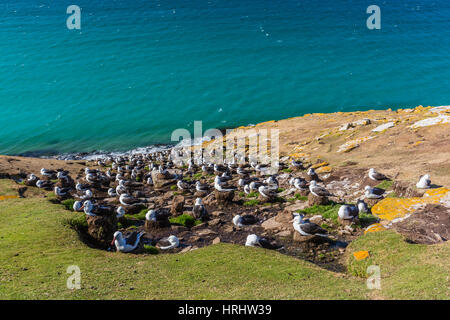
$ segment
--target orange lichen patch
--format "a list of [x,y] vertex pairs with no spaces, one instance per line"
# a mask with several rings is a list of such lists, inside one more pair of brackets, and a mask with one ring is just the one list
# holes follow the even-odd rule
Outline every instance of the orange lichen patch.
[[316,169],[320,167],[327,166],[329,165],[329,163],[325,161],[324,162],[318,163],[311,166],[312,168]]
[[332,167],[330,166],[322,166],[324,167],[320,167],[315,171],[318,173],[330,173],[332,171]]
[[450,193],[450,189],[444,187],[440,187],[442,188],[431,189],[425,192],[424,197],[429,197],[438,196],[441,198],[445,196],[449,191]]
[[18,198],[18,196],[12,195],[3,195],[5,196],[0,196],[0,200],[14,199]]
[[440,199],[444,197],[449,190],[445,189],[447,191],[441,191],[429,190],[429,194],[423,197],[409,198],[387,198],[382,200],[376,204],[372,208],[372,214],[378,218],[386,220],[391,221],[395,219],[404,217],[404,216],[413,212],[417,209],[417,206],[428,204],[436,204],[440,203]]
[[414,107],[414,112],[416,113],[428,111],[428,110],[432,108],[430,106],[426,107],[423,107],[421,104],[419,107],[418,105],[415,109]]
[[386,230],[386,227],[379,223],[375,223],[366,228],[366,231],[365,229],[364,234]]
[[256,124],[256,126],[260,126],[266,124],[274,123],[277,121],[273,120],[269,120],[271,121],[268,121]]
[[367,251],[357,251],[359,252],[354,252],[353,255],[354,256],[356,260],[361,261],[359,260],[363,260],[369,257],[369,252]]
[[297,159],[306,157],[309,156],[305,153],[301,153],[297,152],[295,153],[289,154],[289,158],[290,157],[294,159]]

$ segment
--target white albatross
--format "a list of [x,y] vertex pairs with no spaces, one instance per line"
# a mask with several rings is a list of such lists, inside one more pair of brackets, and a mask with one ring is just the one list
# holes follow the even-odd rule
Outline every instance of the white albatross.
[[385,191],[384,189],[374,187],[366,186],[365,189],[365,197],[368,199],[377,199],[382,198],[383,195]]
[[265,238],[260,237],[255,234],[250,234],[249,236],[248,234],[246,241],[245,246],[248,246],[253,247],[258,246],[262,247],[266,249],[279,250],[285,248],[282,246],[278,245],[274,242],[272,242]]
[[129,244],[127,243],[127,239],[125,239],[120,231],[116,231],[114,234],[113,239],[111,243],[111,245],[115,245],[117,251],[120,252],[127,253],[132,251],[135,250],[139,243],[142,235],[144,234],[140,232],[137,236],[134,244]]
[[172,235],[167,238],[167,241],[163,241],[163,242],[167,242],[167,246],[159,246],[159,249],[162,250],[169,250],[175,248],[177,248],[179,245],[179,240],[176,236]]
[[422,176],[419,181],[416,185],[417,188],[422,189],[426,189],[430,188],[431,184],[430,175],[428,174],[426,174]]
[[345,220],[353,220],[359,217],[359,210],[358,206],[354,205],[343,205],[339,208],[338,213],[338,215],[340,219]]
[[119,206],[116,211],[116,218],[118,219],[124,217],[125,213],[125,209],[121,206]]
[[242,226],[252,225],[258,222],[258,219],[253,215],[247,214],[245,215],[236,215],[232,220],[233,224],[238,227],[244,227]]
[[316,224],[312,222],[311,222],[307,219],[303,220],[304,216],[296,213],[293,221],[293,228],[303,236],[308,236],[315,235],[325,237],[327,237],[326,233],[328,232]]
[[208,213],[202,202],[202,199],[200,198],[196,198],[196,200],[192,210],[194,217],[203,221],[207,218],[208,214]]
[[313,179],[310,183],[309,188],[310,192],[314,195],[318,197],[324,197],[333,196],[328,190],[323,187],[317,185],[317,182],[314,180]]
[[371,168],[368,174],[369,178],[375,181],[385,180],[388,178],[385,175],[378,172],[373,168]]

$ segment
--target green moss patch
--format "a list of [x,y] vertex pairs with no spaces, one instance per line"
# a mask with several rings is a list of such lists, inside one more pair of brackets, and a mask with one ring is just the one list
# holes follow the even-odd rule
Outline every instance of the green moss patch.
[[383,181],[376,186],[378,188],[385,189],[383,190],[388,190],[392,189],[393,183],[393,181],[391,180],[385,180]]
[[170,218],[169,220],[171,224],[175,224],[184,226],[188,228],[192,228],[194,226],[203,223],[199,220],[196,220],[195,218],[190,215],[186,214],[182,214],[182,215],[175,217]]
[[68,199],[61,202],[61,203],[67,210],[72,211],[73,211],[73,206],[75,202],[75,199]]
[[259,205],[260,202],[258,201],[260,200],[254,199],[246,201],[242,204],[245,206],[254,206]]

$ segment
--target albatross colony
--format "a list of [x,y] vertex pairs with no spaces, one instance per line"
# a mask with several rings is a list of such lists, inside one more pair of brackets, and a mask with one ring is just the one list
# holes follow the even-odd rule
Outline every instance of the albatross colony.
[[[84,215],[87,227],[78,229],[84,236],[85,241],[100,249],[130,253],[146,253],[150,247],[158,252],[184,252],[208,245],[223,242],[260,247],[298,256],[298,252],[305,252],[305,257],[314,260],[318,252],[309,253],[311,247],[337,252],[334,257],[338,256],[345,244],[364,232],[364,228],[377,221],[370,213],[370,207],[385,197],[389,192],[376,186],[388,177],[372,168],[363,171],[355,169],[355,181],[342,185],[342,180],[349,180],[348,171],[346,177],[317,173],[313,165],[287,157],[280,159],[278,171],[273,173],[264,165],[235,154],[231,161],[216,163],[193,157],[181,160],[180,154],[186,155],[186,149],[174,148],[153,153],[103,158],[95,161],[87,162],[87,167],[73,176],[63,169],[51,170],[44,168],[38,172],[29,172],[24,182],[28,186],[53,191],[58,201],[71,206],[72,210]],[[336,217],[326,217],[312,211],[322,206],[336,208]],[[429,175],[423,174],[416,188],[429,188],[431,184]],[[363,213],[366,219],[359,219]]]

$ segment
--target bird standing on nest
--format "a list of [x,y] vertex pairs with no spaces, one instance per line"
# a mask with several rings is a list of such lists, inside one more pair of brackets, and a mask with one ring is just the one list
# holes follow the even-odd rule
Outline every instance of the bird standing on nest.
[[368,174],[369,178],[375,181],[385,180],[388,178],[385,175],[378,172],[373,168],[371,168]]
[[312,222],[309,221],[309,219],[303,219],[305,215],[294,214],[294,218],[293,225],[294,229],[298,232],[303,236],[310,236],[315,235],[325,237],[327,237],[327,231],[322,228],[316,224]]
[[318,197],[324,197],[333,196],[328,190],[323,187],[319,186],[315,180],[312,180],[310,183],[309,188],[310,192],[314,195]]

